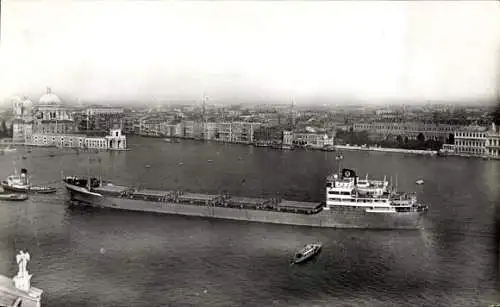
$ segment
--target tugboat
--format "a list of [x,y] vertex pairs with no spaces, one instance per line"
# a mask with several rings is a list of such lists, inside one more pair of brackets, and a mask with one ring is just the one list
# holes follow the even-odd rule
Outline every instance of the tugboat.
[[306,245],[300,250],[295,254],[292,264],[298,264],[304,262],[309,259],[316,255],[321,251],[322,245],[323,244],[317,243],[311,243],[313,244],[308,244]]
[[17,171],[15,171],[15,174],[7,177],[7,179],[2,181],[1,184],[2,188],[8,191],[26,193],[32,192],[35,193],[47,194],[56,192],[56,188],[52,187],[44,186],[32,186],[29,181],[27,170],[23,168],[20,175],[17,174]]

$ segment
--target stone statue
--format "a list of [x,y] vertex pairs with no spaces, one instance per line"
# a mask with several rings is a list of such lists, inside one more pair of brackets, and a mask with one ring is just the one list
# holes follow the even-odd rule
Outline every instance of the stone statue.
[[27,267],[27,262],[30,261],[30,257],[29,253],[21,251],[16,256],[16,262],[17,262],[19,266],[19,270],[17,274],[14,278],[14,281],[17,288],[25,291],[29,291],[30,287],[30,280],[32,276],[32,275],[28,274]]
[[30,255],[29,253],[25,253],[21,250],[17,256],[16,254],[16,260],[19,266],[18,276],[25,276],[27,273],[27,262],[30,261]]

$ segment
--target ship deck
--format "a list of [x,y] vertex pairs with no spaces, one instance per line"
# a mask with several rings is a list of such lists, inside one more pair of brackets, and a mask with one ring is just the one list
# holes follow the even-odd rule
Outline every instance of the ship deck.
[[259,198],[243,197],[237,197],[233,196],[230,198],[232,202],[237,203],[242,203],[254,205],[258,205],[263,203],[268,199],[263,198]]
[[311,202],[306,202],[287,200],[282,200],[279,204],[278,206],[282,208],[293,209],[297,209],[312,210],[317,209],[321,207],[321,203]]
[[117,193],[121,193],[129,189],[130,188],[126,186],[114,185],[107,185],[105,186],[100,187],[96,188],[93,188],[94,191],[99,192],[108,192]]
[[127,197],[146,199],[153,201],[165,201],[171,197],[177,201],[202,204],[207,204],[215,202],[220,205],[224,206],[242,206],[250,208],[266,208],[271,209],[273,208],[288,211],[302,211],[309,212],[319,210],[323,205],[318,202],[309,202],[286,200],[276,200],[265,198],[244,197],[236,196],[230,196],[221,199],[221,195],[163,190],[143,189],[137,189],[132,187],[120,185],[106,185],[92,189],[93,191],[107,195],[121,196],[125,192],[129,193]]

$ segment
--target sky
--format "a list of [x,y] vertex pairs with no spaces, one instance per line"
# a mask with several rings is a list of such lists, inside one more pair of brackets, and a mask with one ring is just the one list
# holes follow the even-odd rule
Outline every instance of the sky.
[[348,101],[371,103],[394,101],[483,101],[497,98],[500,84],[500,3],[496,1],[296,1],[219,1],[135,1],[3,0],[2,4],[0,52],[0,102],[15,96],[29,95],[34,101],[43,94],[47,86],[64,99],[131,101],[201,100],[204,95],[215,101],[292,101],[300,105],[317,100],[336,104]]

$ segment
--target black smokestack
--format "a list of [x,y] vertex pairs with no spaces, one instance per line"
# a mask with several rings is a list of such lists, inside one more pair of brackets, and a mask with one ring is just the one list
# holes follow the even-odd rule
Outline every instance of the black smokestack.
[[356,176],[356,175],[355,171],[354,171],[350,169],[345,168],[343,169],[342,170],[342,176],[345,178],[355,178]]

